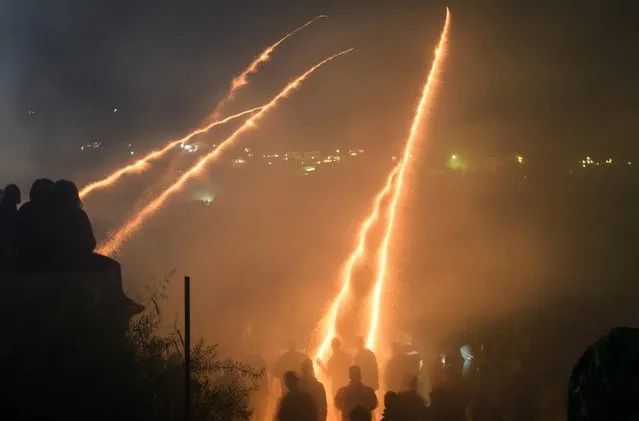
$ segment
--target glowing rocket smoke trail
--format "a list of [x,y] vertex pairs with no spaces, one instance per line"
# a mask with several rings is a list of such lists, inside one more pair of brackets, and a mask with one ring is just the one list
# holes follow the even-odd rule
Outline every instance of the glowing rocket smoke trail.
[[361,225],[358,236],[358,242],[356,247],[348,259],[342,273],[342,287],[339,293],[335,299],[324,321],[326,325],[326,334],[324,339],[316,352],[315,360],[319,359],[322,360],[331,341],[335,336],[337,319],[339,308],[347,295],[350,285],[353,270],[355,265],[364,254],[367,234],[371,227],[378,218],[382,200],[389,194],[392,189],[394,178],[400,166],[396,165],[389,175],[384,186],[376,196],[373,202],[373,206],[371,212]]
[[227,148],[232,145],[237,138],[246,131],[255,126],[255,123],[278,104],[280,100],[286,97],[312,74],[316,70],[323,65],[340,56],[352,52],[352,48],[336,54],[320,62],[292,81],[258,112],[246,121],[243,125],[227,138],[215,149],[203,157],[175,182],[149,203],[133,217],[128,221],[105,243],[98,248],[97,252],[106,255],[111,255],[118,250],[124,241],[128,238],[152,215],[163,205],[170,196],[181,190],[185,183],[198,174],[209,162],[214,160]]
[[306,28],[319,19],[328,17],[325,15],[319,15],[286,35],[276,42],[268,47],[247,66],[244,71],[234,78],[226,95],[217,105],[213,111],[210,118],[214,119],[218,119],[219,110],[231,100],[232,100],[239,89],[247,84],[248,84],[248,76],[256,72],[261,64],[269,60],[272,53],[279,45],[300,31]]
[[111,186],[123,176],[128,173],[139,172],[145,169],[149,162],[160,158],[170,150],[179,144],[187,141],[196,136],[207,132],[214,127],[228,122],[232,120],[257,111],[263,107],[256,107],[211,123],[204,127],[195,130],[182,138],[170,142],[161,149],[152,151],[148,154],[134,163],[126,166],[117,170],[107,177],[101,180],[89,184],[80,190],[80,198],[84,198],[90,193],[95,190],[105,188]]
[[421,130],[426,108],[431,97],[430,93],[432,85],[439,72],[444,55],[450,24],[450,11],[446,7],[446,19],[436,51],[433,63],[424,86],[421,98],[417,107],[405,148],[403,158],[399,165],[399,169],[389,209],[385,235],[379,250],[378,275],[372,297],[371,322],[367,342],[367,347],[372,350],[375,348],[379,325],[381,299],[384,283],[387,276],[387,268],[390,242],[391,240],[399,201],[405,181],[406,171],[414,148],[414,144]]
[[234,78],[227,94],[217,105],[212,113],[211,119],[216,120],[200,128],[193,131],[184,137],[171,142],[161,149],[150,153],[136,162],[116,171],[104,179],[89,184],[80,191],[80,197],[83,198],[94,190],[104,188],[109,186],[116,182],[119,178],[128,173],[143,171],[147,166],[148,162],[159,158],[171,149],[179,144],[187,141],[196,136],[207,132],[214,127],[234,119],[256,111],[263,107],[258,107],[228,117],[219,121],[219,111],[221,107],[231,100],[240,88],[248,84],[248,76],[256,72],[261,64],[269,60],[271,53],[282,43],[293,35],[309,26],[318,19],[328,17],[325,15],[319,15],[286,35],[275,43],[265,49],[258,57],[253,60],[241,74]]

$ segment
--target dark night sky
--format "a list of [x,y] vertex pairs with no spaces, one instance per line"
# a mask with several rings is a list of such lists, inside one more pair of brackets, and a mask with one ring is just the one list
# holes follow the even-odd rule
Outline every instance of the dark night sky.
[[[353,144],[384,150],[403,138],[443,20],[445,2],[408,0],[386,1],[187,0],[181,1],[117,0],[0,0],[1,62],[0,139],[2,154],[0,175],[34,173],[34,168],[65,163],[69,152],[88,140],[158,142],[197,125],[223,94],[231,78],[264,47],[313,16],[324,13],[330,15],[282,46],[228,111],[255,105],[272,96],[287,80],[333,52],[352,46],[358,51],[326,68],[267,120],[253,137],[277,147],[323,147]],[[639,112],[639,3],[633,0],[583,1],[450,0],[453,22],[448,59],[431,115],[431,144],[443,153],[457,148],[481,155],[536,149],[560,162],[572,162],[585,154],[639,155],[639,130],[634,118]],[[26,110],[35,109],[36,115],[26,118]]]

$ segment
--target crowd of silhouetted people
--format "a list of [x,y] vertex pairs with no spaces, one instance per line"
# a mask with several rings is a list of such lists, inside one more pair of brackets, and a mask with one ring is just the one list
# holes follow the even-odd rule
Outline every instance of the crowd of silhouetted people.
[[[343,349],[341,341],[335,337],[331,343],[332,352],[326,364],[319,360],[315,362],[322,371],[327,383],[327,388],[316,378],[314,370],[315,365],[307,355],[296,349],[295,344],[290,344],[289,349],[276,360],[273,373],[282,388],[282,395],[276,410],[276,419],[283,421],[326,421],[329,414],[327,390],[333,392],[332,401],[337,416],[343,421],[371,421],[379,406],[377,393],[380,389],[379,370],[376,355],[366,347],[362,337],[355,339],[355,351],[354,356]],[[464,413],[443,386],[436,387],[431,394],[430,405],[419,391],[419,373],[421,366],[421,357],[396,344],[394,354],[387,364],[384,377],[388,380],[383,386],[385,392],[383,406],[379,412],[384,421],[418,421],[422,420],[461,421],[465,419]],[[264,414],[265,410],[256,408],[258,414]],[[256,416],[257,420],[264,419]]]
[[0,269],[4,273],[35,274],[101,272],[113,272],[114,276],[121,278],[121,271],[119,263],[112,259],[95,253],[96,241],[89,218],[83,208],[77,187],[73,182],[66,180],[53,181],[42,177],[32,184],[29,194],[29,201],[20,206],[22,199],[20,189],[14,184],[7,185],[3,190],[0,199]]

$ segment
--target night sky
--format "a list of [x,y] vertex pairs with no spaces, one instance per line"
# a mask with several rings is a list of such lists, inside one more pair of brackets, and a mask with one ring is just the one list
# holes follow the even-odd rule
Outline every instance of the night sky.
[[281,46],[227,111],[237,111],[269,99],[292,77],[334,52],[353,46],[357,51],[322,70],[265,122],[252,138],[275,148],[324,148],[346,145],[360,146],[379,151],[396,150],[405,135],[448,4],[453,18],[449,54],[431,113],[429,136],[434,157],[457,149],[481,156],[517,152],[540,155],[556,164],[567,165],[587,153],[639,158],[639,125],[635,124],[639,108],[639,3],[633,0],[529,1],[508,0],[394,1],[187,0],[181,1],[115,0],[0,0],[0,90],[1,177],[37,176],[40,170],[65,166],[82,143],[98,140],[112,145],[131,143],[153,145],[198,125],[224,94],[232,77],[267,45],[319,13],[330,15]]

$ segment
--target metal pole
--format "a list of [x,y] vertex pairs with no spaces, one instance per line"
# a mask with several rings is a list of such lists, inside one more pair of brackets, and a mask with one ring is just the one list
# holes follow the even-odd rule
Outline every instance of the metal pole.
[[185,410],[184,417],[185,421],[189,421],[190,417],[190,405],[191,401],[190,396],[191,359],[190,328],[190,277],[185,275],[184,282],[184,328],[185,332],[184,337],[184,376],[185,388],[184,386],[185,396],[184,408]]

